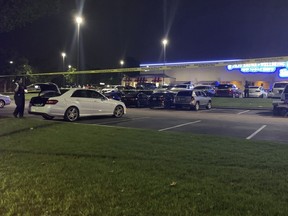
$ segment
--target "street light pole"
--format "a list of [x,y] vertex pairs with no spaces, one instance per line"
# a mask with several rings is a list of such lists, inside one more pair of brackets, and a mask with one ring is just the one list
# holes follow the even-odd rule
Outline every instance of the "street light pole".
[[84,19],[80,16],[77,16],[75,19],[75,20],[77,24],[77,70],[80,70],[80,25],[82,24],[83,20]]
[[[166,47],[168,43],[168,39],[164,38],[162,41],[163,47],[163,65],[165,68],[166,64]],[[163,77],[162,84],[164,85],[165,70],[163,70]]]

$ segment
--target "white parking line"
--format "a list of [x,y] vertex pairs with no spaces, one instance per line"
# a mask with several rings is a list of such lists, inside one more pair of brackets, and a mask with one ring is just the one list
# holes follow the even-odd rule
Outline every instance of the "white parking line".
[[158,130],[159,131],[164,131],[176,128],[184,126],[191,124],[193,124],[201,122],[201,120],[197,120],[197,121],[185,123],[186,124],[182,124],[171,127]]
[[262,126],[256,131],[246,138],[248,140],[250,140],[252,138],[262,130],[268,125],[264,125]]
[[238,115],[242,115],[241,114],[249,112],[251,110],[247,110],[237,113]]

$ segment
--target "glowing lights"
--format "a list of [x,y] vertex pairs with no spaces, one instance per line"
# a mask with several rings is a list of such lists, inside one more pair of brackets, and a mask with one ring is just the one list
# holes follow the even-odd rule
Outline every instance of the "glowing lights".
[[168,40],[166,38],[162,40],[163,47],[164,46],[166,46],[168,44]]
[[244,64],[240,64],[228,65],[227,68],[230,71],[234,69],[240,69],[241,72],[246,73],[260,72],[265,73],[270,73],[275,72],[277,68],[282,67],[286,67],[288,66],[288,62],[265,62],[261,63],[256,63]]
[[[209,63],[213,64],[226,62],[234,62],[241,61],[241,59],[233,59],[231,60],[219,60],[203,61],[186,62],[179,62],[169,63],[165,63],[165,65],[169,66],[178,65],[183,65],[196,64],[200,64],[205,63],[203,64]],[[140,64],[140,67],[148,67],[159,66],[163,66],[164,64],[162,63],[153,63],[149,64]]]
[[82,24],[83,22],[83,18],[81,16],[77,16],[76,18],[75,16],[75,20],[78,25]]
[[279,72],[279,77],[282,78],[288,78],[288,69],[286,68],[282,68],[284,69],[280,69]]
[[278,68],[279,70],[279,77],[282,78],[288,78],[288,64],[287,60],[286,62],[267,62],[259,63],[241,64],[227,65],[227,70],[231,71],[235,69],[237,70],[237,69],[241,71],[243,73],[273,73],[277,71]]

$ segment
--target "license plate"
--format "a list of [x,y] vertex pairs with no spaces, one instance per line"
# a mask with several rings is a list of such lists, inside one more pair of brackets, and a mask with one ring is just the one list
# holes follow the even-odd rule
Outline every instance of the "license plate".
[[36,107],[34,106],[30,108],[31,112],[43,112],[43,107]]

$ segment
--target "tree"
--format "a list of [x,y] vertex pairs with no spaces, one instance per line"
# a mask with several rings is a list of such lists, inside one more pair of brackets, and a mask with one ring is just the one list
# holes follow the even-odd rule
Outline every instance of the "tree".
[[44,16],[51,15],[58,12],[60,7],[60,0],[0,0],[0,32],[8,32],[20,27],[24,27],[28,23],[30,23]]

